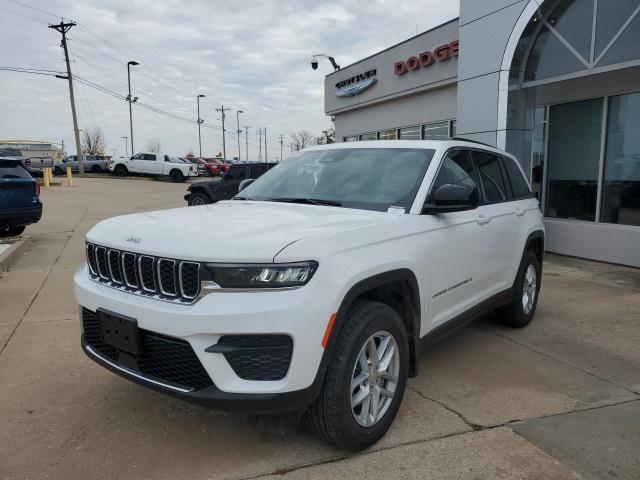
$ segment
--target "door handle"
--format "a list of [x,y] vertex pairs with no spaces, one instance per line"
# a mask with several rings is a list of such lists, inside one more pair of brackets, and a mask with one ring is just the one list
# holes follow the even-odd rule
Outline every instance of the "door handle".
[[517,208],[515,212],[515,213],[517,216],[521,216],[525,215],[525,210],[521,208]]
[[490,223],[491,219],[490,217],[487,217],[483,215],[479,215],[476,219],[477,224],[480,225],[484,225]]

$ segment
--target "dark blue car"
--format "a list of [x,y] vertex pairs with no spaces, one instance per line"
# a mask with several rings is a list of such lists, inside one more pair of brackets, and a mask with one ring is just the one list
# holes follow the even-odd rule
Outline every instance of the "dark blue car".
[[42,204],[39,199],[39,186],[23,166],[19,160],[0,157],[0,237],[7,237],[21,234],[28,224],[39,222],[42,214]]

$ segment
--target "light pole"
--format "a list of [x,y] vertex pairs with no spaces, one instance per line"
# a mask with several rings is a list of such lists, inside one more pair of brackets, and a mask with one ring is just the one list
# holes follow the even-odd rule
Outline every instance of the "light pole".
[[132,103],[136,102],[138,98],[136,97],[132,100],[131,87],[130,67],[133,66],[139,65],[139,63],[135,61],[129,61],[127,64],[128,86],[128,93],[127,100],[129,104],[130,122],[131,152],[133,156],[134,150],[133,131],[132,120]]
[[202,94],[198,94],[200,95],[197,95],[197,107],[198,121],[197,119],[198,125],[199,149],[199,156],[202,157],[201,136],[201,125],[203,122],[200,117],[200,98],[202,98],[206,96]]
[[128,153],[128,136],[123,136],[120,138],[125,139],[125,157]]
[[226,139],[225,130],[225,110],[224,105],[221,105],[221,108],[215,108],[216,113],[217,112],[221,112],[222,129],[223,151],[223,159],[227,160],[226,159],[226,142],[225,137]]
[[249,161],[249,157],[248,140],[248,131],[251,127],[247,125],[245,125],[244,128],[245,135],[245,139],[246,157],[247,161]]
[[245,113],[241,110],[236,110],[237,116],[237,133],[238,153],[238,161],[242,160],[241,159],[241,158],[240,135],[241,131],[239,123],[239,114],[241,113]]

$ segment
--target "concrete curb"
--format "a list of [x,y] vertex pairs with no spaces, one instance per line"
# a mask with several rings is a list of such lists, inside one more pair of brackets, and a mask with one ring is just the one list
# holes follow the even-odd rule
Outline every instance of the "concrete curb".
[[8,270],[15,260],[21,256],[31,245],[31,237],[27,236],[5,239],[0,244],[3,245],[10,244],[9,248],[0,253],[0,272]]

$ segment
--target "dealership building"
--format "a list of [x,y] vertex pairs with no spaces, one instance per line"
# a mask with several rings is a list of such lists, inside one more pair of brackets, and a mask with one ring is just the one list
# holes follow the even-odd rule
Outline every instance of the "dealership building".
[[456,135],[511,151],[519,160],[541,204],[547,231],[547,250],[556,253],[640,267],[640,0],[460,0],[460,17],[327,75],[325,82],[325,114],[335,117],[336,141],[445,139]]

